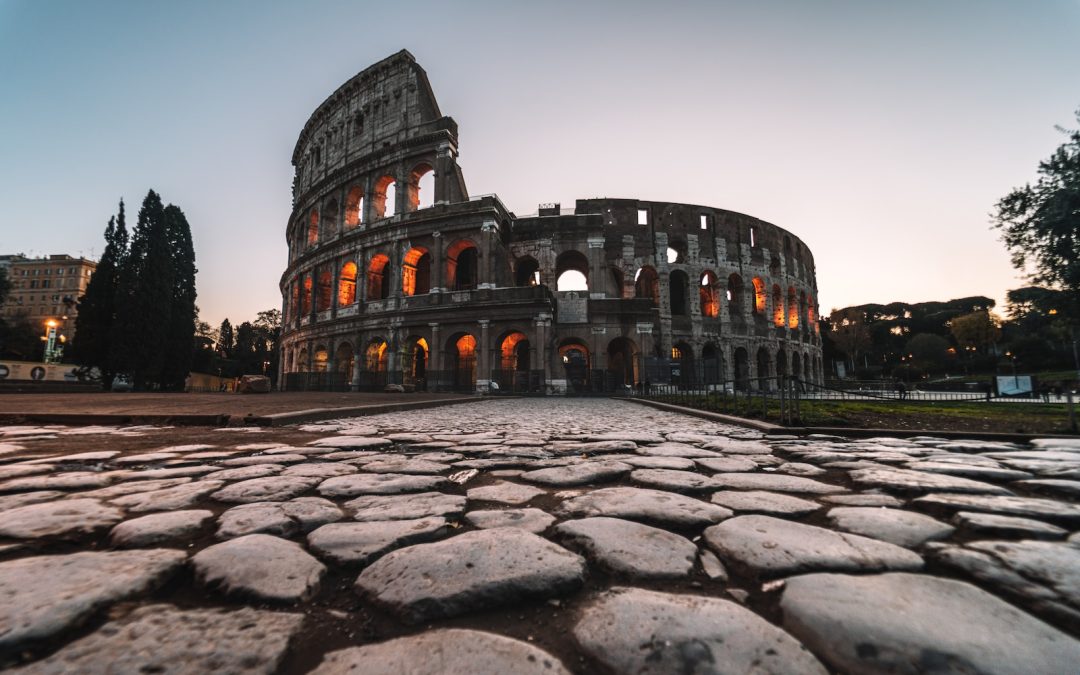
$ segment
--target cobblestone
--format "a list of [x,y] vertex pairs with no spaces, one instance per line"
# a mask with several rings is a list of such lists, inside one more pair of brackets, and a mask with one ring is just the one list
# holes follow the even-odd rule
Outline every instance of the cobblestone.
[[986,671],[1069,672],[1080,637],[1080,495],[1080,445],[1051,439],[1029,444],[914,438],[770,435],[610,399],[508,399],[236,433],[234,429],[139,427],[0,427],[0,666],[45,672],[101,670],[115,651],[117,669],[277,672],[339,672],[378,663],[415,672],[656,672],[725,670],[771,672],[901,672],[948,668]]

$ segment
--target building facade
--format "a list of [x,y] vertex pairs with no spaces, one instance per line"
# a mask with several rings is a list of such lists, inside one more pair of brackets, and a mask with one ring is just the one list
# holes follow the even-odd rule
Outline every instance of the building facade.
[[12,319],[23,317],[42,328],[42,335],[46,334],[48,326],[56,329],[57,339],[66,342],[74,338],[78,300],[84,293],[97,263],[89,259],[62,254],[54,254],[38,258],[15,255],[0,255],[0,267],[4,268],[11,283],[11,291],[0,309],[5,318]]
[[583,199],[567,210],[556,204],[542,205],[536,215],[516,216],[495,195],[469,196],[458,160],[457,123],[441,113],[424,71],[405,50],[362,71],[335,91],[309,118],[294,149],[293,209],[286,230],[290,260],[281,280],[284,319],[280,381],[284,388],[379,389],[389,383],[432,390],[536,392],[613,392],[646,383],[750,389],[774,386],[777,374],[816,382],[823,378],[813,255],[804,243],[789,232],[750,216],[713,207],[629,199]]

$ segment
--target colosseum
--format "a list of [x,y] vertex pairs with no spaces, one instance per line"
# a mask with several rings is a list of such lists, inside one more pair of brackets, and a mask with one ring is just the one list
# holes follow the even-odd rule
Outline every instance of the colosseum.
[[470,195],[458,162],[458,123],[441,113],[424,69],[404,50],[359,72],[324,101],[306,122],[294,149],[293,209],[287,227],[289,263],[281,279],[284,323],[279,387],[289,389],[380,390],[395,384],[410,390],[553,394],[625,392],[648,383],[745,389],[775,386],[765,378],[791,374],[813,383],[823,378],[813,255],[804,243],[786,230],[752,217],[714,207],[620,198],[579,199],[572,209],[543,203],[534,215],[517,216],[494,195]]

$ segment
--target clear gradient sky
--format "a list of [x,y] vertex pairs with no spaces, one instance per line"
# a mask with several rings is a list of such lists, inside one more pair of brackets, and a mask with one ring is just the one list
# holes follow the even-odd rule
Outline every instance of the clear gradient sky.
[[281,304],[277,284],[287,258],[284,230],[290,210],[291,152],[303,124],[317,105],[352,74],[404,47],[425,67],[441,106],[460,126],[461,162],[471,194],[496,193],[518,214],[533,213],[538,202],[605,196],[698,203],[744,212],[784,227],[804,239],[816,256],[821,310],[869,302],[941,300],[979,294],[1002,300],[1007,289],[1022,285],[987,217],[999,197],[1034,177],[1037,164],[1065,139],[1053,125],[1071,126],[1080,100],[1080,3],[1076,0],[657,2],[361,2],[0,0],[0,253],[101,255],[103,228],[123,195],[131,222],[149,187],[184,209],[194,231],[201,317],[215,325],[228,316],[235,324]]

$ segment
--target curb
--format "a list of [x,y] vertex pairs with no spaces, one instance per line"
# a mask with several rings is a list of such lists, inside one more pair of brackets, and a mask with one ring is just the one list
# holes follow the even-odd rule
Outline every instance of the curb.
[[655,408],[720,422],[742,426],[769,433],[786,433],[791,429],[765,422],[685,407],[651,400],[630,397],[621,400],[625,400]]

